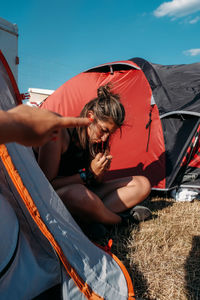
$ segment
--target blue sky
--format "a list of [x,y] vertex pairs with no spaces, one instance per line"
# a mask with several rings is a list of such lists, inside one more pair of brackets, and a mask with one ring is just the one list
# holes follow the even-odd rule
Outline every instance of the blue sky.
[[163,64],[180,64],[200,62],[200,0],[178,0],[168,1],[156,0],[152,1],[132,0],[59,0],[55,1],[39,0],[2,1],[0,17],[18,25],[19,35],[18,41],[20,62],[19,67],[19,86],[20,92],[27,92],[28,88],[56,89],[70,78],[87,69],[103,63],[119,60],[124,60],[134,57],[141,57],[154,63]]

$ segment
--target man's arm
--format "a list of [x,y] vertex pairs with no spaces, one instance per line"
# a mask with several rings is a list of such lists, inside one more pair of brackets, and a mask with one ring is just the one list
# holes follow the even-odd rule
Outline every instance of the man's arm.
[[7,111],[0,111],[0,144],[4,143],[15,142],[27,146],[39,146],[45,143],[49,140],[56,138],[59,129],[66,127],[72,127],[87,126],[92,122],[87,118],[62,117],[56,114],[49,111],[25,105],[20,105],[16,107]]

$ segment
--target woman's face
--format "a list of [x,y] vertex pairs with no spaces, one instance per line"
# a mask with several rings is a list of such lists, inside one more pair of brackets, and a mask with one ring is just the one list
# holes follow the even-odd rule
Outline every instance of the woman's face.
[[111,120],[107,121],[101,121],[97,119],[87,127],[87,133],[89,141],[93,144],[96,143],[105,142],[111,134],[112,134],[116,131],[117,127],[115,123]]

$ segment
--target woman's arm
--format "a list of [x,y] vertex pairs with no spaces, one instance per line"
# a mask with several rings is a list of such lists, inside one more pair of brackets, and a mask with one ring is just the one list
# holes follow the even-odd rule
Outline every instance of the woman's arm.
[[76,183],[80,183],[83,184],[83,182],[79,174],[76,174],[72,176],[68,176],[58,177],[59,166],[60,164],[61,156],[63,152],[67,151],[69,145],[70,139],[68,132],[65,130],[60,130],[57,136],[57,140],[51,141],[47,143],[43,146],[39,148],[38,157],[38,162],[42,170],[55,189],[58,189],[70,184]]
[[50,182],[57,176],[59,168],[60,160],[62,152],[62,130],[59,130],[59,131],[55,140],[52,140],[48,142],[42,146],[38,149],[38,163],[47,178]]

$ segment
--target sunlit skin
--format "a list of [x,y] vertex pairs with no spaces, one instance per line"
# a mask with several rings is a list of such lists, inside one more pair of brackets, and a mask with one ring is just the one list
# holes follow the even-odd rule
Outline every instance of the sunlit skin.
[[[90,164],[90,169],[93,173],[97,181],[101,182],[97,187],[92,187],[88,189],[84,184],[78,173],[71,176],[58,177],[58,172],[61,154],[68,150],[70,139],[68,132],[65,130],[61,130],[56,141],[51,141],[39,149],[38,163],[58,194],[73,216],[77,217],[77,219],[87,223],[92,222],[98,222],[106,224],[116,224],[121,222],[121,218],[118,214],[136,205],[145,199],[149,194],[151,189],[150,184],[147,178],[142,176],[126,177],[104,182],[102,180],[104,173],[109,169],[112,157],[109,153],[98,153],[92,160]],[[94,120],[87,128],[87,135],[89,143],[94,143],[105,142],[118,128],[112,119],[105,121],[99,120],[94,116],[92,112],[89,112],[87,117]]]

